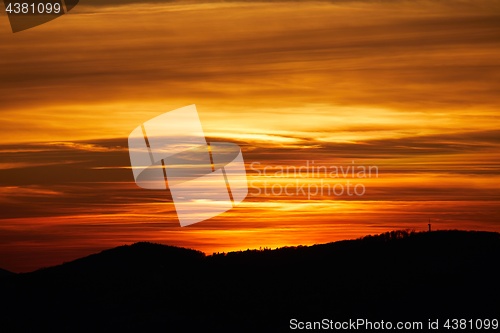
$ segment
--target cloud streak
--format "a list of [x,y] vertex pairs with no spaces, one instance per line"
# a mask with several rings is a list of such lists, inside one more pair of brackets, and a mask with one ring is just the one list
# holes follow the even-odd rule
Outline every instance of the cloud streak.
[[[98,133],[110,133],[110,137],[126,136],[119,128],[129,128],[144,119],[144,114],[157,114],[170,106],[174,108],[200,100],[209,112],[230,118],[236,110],[246,109],[263,118],[270,108],[284,112],[293,107],[305,114],[312,104],[322,104],[333,116],[339,107],[358,107],[361,119],[370,108],[390,108],[398,119],[411,110],[432,118],[445,109],[447,114],[437,121],[449,121],[448,126],[471,126],[465,119],[474,116],[474,126],[491,125],[493,111],[498,105],[497,92],[500,63],[498,59],[500,28],[496,2],[483,1],[481,6],[467,2],[457,5],[450,2],[402,3],[357,2],[298,4],[293,8],[269,3],[186,5],[189,10],[181,10],[184,6],[167,4],[150,10],[132,5],[93,14],[78,13],[22,35],[8,36],[0,47],[2,53],[0,83],[2,135],[5,140],[58,140],[102,137]],[[293,123],[297,124],[308,118],[294,114]],[[141,105],[145,106],[142,112],[132,114]]]

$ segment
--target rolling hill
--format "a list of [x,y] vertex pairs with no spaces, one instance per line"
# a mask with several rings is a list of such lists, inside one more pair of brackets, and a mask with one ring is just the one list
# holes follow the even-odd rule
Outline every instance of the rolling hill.
[[0,268],[0,277],[4,276],[13,275],[11,274],[15,274],[11,272]]
[[274,250],[251,250],[206,256],[199,251],[149,243],[138,243],[108,250],[58,266],[43,269],[30,273],[7,276],[0,279],[1,308],[0,323],[1,331],[148,331],[160,329],[169,332],[197,331],[268,332],[288,331],[292,317],[305,322],[325,319],[344,320],[363,318],[373,320],[423,321],[452,318],[500,318],[500,272],[497,267],[500,256],[500,234],[486,232],[440,231],[421,233],[395,231],[362,239],[311,246],[288,247]]

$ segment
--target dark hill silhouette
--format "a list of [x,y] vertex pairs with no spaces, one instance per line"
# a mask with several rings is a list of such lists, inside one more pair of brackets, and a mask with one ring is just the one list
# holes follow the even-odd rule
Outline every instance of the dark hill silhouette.
[[135,274],[139,272],[143,274],[168,271],[171,266],[195,264],[206,256],[203,252],[195,250],[177,247],[146,242],[141,242],[131,245],[126,245],[107,250],[57,266],[41,269],[32,273],[39,276],[54,275],[54,274],[63,276],[84,274],[85,276],[98,275]]
[[15,274],[11,272],[0,268],[0,277],[4,276],[13,275],[11,274]]
[[198,251],[148,243],[139,243],[109,250],[58,266],[29,273],[4,277],[0,281],[0,331],[53,331],[112,332],[116,331],[217,332],[269,332],[288,331],[290,318],[319,321],[325,318],[340,320],[363,318],[374,320],[420,320],[426,324],[428,319],[463,318],[497,318],[500,313],[500,272],[497,267],[500,256],[500,234],[484,232],[442,231],[419,233],[396,231],[376,236],[368,236],[361,239],[311,246],[288,247],[275,250],[251,250],[206,256]]

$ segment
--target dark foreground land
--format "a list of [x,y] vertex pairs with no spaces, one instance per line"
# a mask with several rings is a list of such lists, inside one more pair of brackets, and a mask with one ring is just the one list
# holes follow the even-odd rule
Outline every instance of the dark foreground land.
[[361,318],[390,321],[441,319],[454,318],[500,318],[500,234],[484,232],[442,231],[427,233],[412,233],[398,231],[351,241],[345,241],[307,247],[294,247],[271,250],[238,252],[208,256],[198,251],[148,243],[141,243],[115,248],[68,263],[26,274],[0,274],[0,332],[22,331],[45,332],[118,332],[122,331],[201,332],[269,332],[288,331],[292,317],[304,321],[319,321],[326,318],[338,321]]
[[12,274],[14,274],[6,270],[2,269],[0,269],[0,278],[4,276],[7,276]]

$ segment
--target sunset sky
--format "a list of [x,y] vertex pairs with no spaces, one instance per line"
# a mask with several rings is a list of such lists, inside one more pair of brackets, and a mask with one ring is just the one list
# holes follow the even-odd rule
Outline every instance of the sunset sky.
[[[322,243],[399,229],[426,230],[429,218],[434,229],[468,229],[500,231],[500,2],[492,0],[432,1],[241,1],[157,1],[151,2],[82,0],[70,13],[44,25],[13,34],[4,11],[0,16],[0,267],[20,273],[70,260],[114,246],[145,241],[188,247],[209,253],[253,248]],[[180,228],[173,204],[167,192],[141,189],[134,183],[126,140],[132,130],[156,115],[195,103],[208,141],[236,142],[242,149],[250,187],[248,198],[237,207],[211,220]],[[265,195],[272,189],[289,184],[309,186],[320,183],[363,185],[364,195]],[[275,175],[280,169],[312,165],[340,169],[375,166],[379,174],[364,178],[323,174]]]

